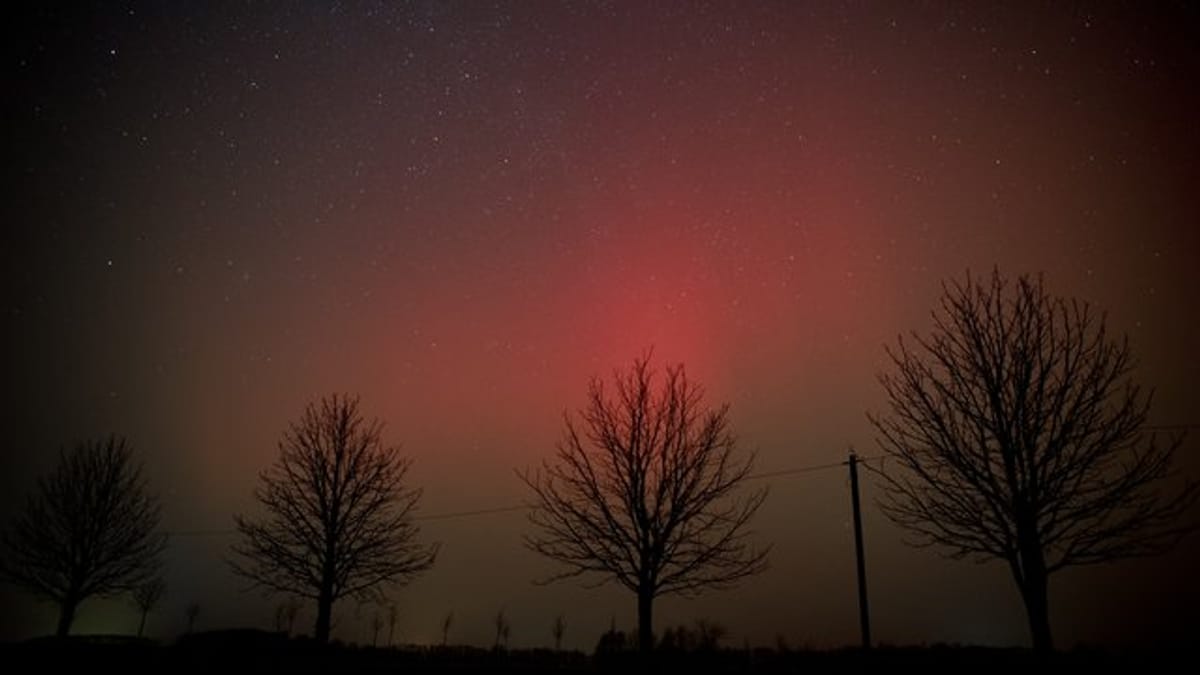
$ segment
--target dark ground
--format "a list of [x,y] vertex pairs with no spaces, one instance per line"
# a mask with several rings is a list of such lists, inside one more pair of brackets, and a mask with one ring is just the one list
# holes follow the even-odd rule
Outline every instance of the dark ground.
[[126,637],[75,637],[64,640],[46,638],[2,646],[5,672],[151,672],[216,673],[239,672],[270,673],[598,673],[621,672],[710,673],[854,673],[861,672],[926,673],[930,672],[1019,673],[1023,669],[1065,672],[1108,672],[1127,669],[1139,672],[1190,663],[1190,654],[1148,650],[1128,651],[1081,649],[1040,657],[1027,650],[959,646],[883,647],[867,652],[860,650],[809,651],[762,649],[727,649],[657,653],[644,662],[633,652],[587,655],[580,652],[556,652],[552,650],[489,650],[471,647],[420,647],[376,648],[338,645],[320,646],[309,641],[261,631],[219,631],[185,636],[170,646]]

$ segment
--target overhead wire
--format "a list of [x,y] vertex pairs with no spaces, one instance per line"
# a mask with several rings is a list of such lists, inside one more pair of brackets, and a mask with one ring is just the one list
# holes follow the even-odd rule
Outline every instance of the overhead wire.
[[[490,507],[425,514],[417,514],[412,517],[416,521],[436,521],[475,517],[530,510],[531,506],[525,502]],[[846,466],[848,459],[835,462],[794,467],[748,474],[745,480],[761,480],[828,470]],[[234,528],[207,528],[205,529],[177,530],[167,530],[166,535],[180,537],[207,536],[228,536],[238,533]],[[866,456],[856,455],[857,462],[866,469],[878,475],[884,475],[883,466],[886,455],[876,455]],[[1153,431],[1186,431],[1200,429],[1200,424],[1161,424],[1159,425],[1145,425],[1145,429]],[[870,463],[879,460],[878,469]]]
[[[413,516],[413,521],[436,521],[475,517],[527,510],[531,508],[529,504],[521,503],[474,509],[425,514],[417,514]],[[846,459],[838,462],[795,467],[750,474],[746,476],[746,480],[758,480],[809,473],[837,468],[847,465]],[[198,536],[226,536],[236,534],[237,530],[233,528],[206,528],[202,529],[178,530],[167,530],[166,535],[187,537]],[[858,457],[860,462],[882,457],[875,457]]]

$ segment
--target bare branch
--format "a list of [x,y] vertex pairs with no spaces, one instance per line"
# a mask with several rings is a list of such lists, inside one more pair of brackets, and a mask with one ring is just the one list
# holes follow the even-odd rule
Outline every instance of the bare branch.
[[[1197,524],[1181,521],[1200,496],[1198,484],[1186,480],[1171,496],[1163,492],[1181,436],[1163,445],[1145,431],[1150,399],[1129,379],[1134,365],[1127,340],[1110,338],[1103,317],[1082,302],[1049,296],[1040,279],[1021,277],[1011,284],[995,270],[989,281],[971,277],[944,285],[940,310],[933,315],[934,330],[926,337],[914,335],[887,350],[894,370],[879,377],[889,400],[888,414],[868,416],[878,432],[878,444],[900,470],[884,475],[883,512],[913,535],[918,545],[936,545],[955,557],[1006,560],[1027,603],[1042,604],[1030,612],[1044,614],[1046,576],[1064,567],[1162,553]],[[1049,645],[1047,626],[1041,638]]]
[[308,407],[299,422],[292,425],[280,440],[278,460],[261,474],[255,497],[266,513],[258,519],[235,515],[235,524],[243,539],[232,547],[235,557],[229,561],[234,571],[265,590],[311,598],[318,602],[317,639],[328,639],[330,605],[349,594],[363,601],[380,600],[385,585],[404,583],[434,565],[438,546],[418,544],[419,529],[412,520],[422,492],[408,487],[405,480],[411,461],[400,456],[396,448],[382,445],[382,424],[376,420],[366,421],[358,414],[358,399],[334,395]]
[[670,366],[658,381],[646,357],[637,360],[629,371],[616,373],[611,391],[597,378],[589,387],[588,404],[575,418],[565,415],[565,430],[552,460],[519,475],[534,495],[530,519],[537,531],[524,539],[530,549],[562,564],[562,570],[547,581],[586,575],[595,578],[597,584],[615,581],[647,600],[666,593],[695,594],[705,589],[728,587],[765,569],[769,548],[754,548],[748,524],[766,497],[765,489],[741,496],[739,489],[753,466],[753,454],[739,460],[734,439],[728,428],[728,408],[705,409],[702,390],[687,379],[682,366]]
[[0,561],[0,573],[8,580],[60,606],[59,636],[68,633],[78,603],[95,595],[110,596],[133,590],[156,578],[166,537],[156,532],[160,511],[158,499],[150,494],[140,465],[134,462],[132,450],[123,438],[112,436],[105,440],[80,443],[70,452],[62,451],[57,469],[40,479],[24,510],[3,537],[5,554]]

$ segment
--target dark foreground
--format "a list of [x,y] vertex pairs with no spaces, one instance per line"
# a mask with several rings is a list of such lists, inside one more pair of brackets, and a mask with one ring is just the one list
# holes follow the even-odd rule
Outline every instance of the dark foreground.
[[123,673],[174,672],[225,675],[233,673],[615,673],[619,672],[710,673],[799,673],[918,672],[1018,673],[1022,670],[1099,673],[1128,668],[1136,672],[1162,668],[1186,656],[1168,651],[1073,650],[1042,657],[1023,649],[943,646],[809,651],[762,649],[727,649],[661,652],[644,659],[631,651],[593,655],[547,650],[490,650],[468,647],[417,647],[379,648],[333,645],[325,646],[260,631],[224,631],[187,636],[170,645],[121,637],[90,637],[36,640],[4,646],[0,668],[7,672],[109,672]]

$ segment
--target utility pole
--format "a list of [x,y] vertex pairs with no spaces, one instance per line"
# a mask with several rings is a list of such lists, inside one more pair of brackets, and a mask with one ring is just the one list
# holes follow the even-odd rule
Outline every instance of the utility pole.
[[871,649],[870,626],[866,582],[864,552],[858,483],[857,465],[858,459],[852,448],[848,460],[852,497],[853,520],[857,562],[858,599],[859,603],[860,625],[863,649]]

